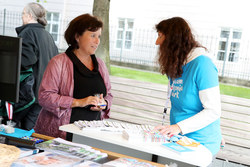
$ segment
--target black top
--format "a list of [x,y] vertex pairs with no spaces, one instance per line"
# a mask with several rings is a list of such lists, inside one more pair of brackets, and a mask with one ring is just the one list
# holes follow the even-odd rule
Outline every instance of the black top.
[[[69,57],[73,63],[74,71],[74,88],[73,97],[77,99],[86,98],[84,97],[92,96],[95,94],[103,94],[103,96],[106,96],[106,88],[103,79],[100,74],[98,70],[98,63],[96,58],[95,55],[91,55],[91,58],[93,62],[94,68],[92,71],[87,68],[77,57],[72,51],[69,47],[66,52],[66,53]],[[90,110],[91,105],[86,107],[76,107],[72,109],[71,120],[70,118],[70,123],[73,123],[74,121],[83,120],[100,120],[100,112],[98,111],[94,111]]]
[[17,36],[22,38],[22,49],[21,66],[21,70],[27,70],[32,67],[35,80],[34,86],[33,86],[36,98],[36,102],[37,102],[38,96],[38,91],[43,75],[48,63],[52,57],[58,54],[58,50],[56,45],[52,37],[49,33],[50,32],[46,31],[44,26],[39,23],[29,23],[31,24],[26,24],[20,27],[16,27]]

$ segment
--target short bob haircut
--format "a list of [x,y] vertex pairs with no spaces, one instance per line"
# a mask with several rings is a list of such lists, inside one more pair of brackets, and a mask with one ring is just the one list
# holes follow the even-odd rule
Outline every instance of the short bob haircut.
[[77,42],[75,38],[77,36],[81,36],[86,30],[94,32],[101,28],[103,28],[103,22],[96,17],[92,16],[89,14],[84,14],[75,18],[70,22],[68,27],[65,32],[64,37],[68,45],[72,47],[72,49],[78,49],[79,47]]

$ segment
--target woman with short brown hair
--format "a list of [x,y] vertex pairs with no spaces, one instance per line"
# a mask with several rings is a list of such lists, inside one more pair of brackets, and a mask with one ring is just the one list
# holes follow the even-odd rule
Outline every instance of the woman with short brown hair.
[[[109,78],[109,74],[104,62],[99,58],[95,56],[95,52],[98,47],[102,30],[103,23],[95,17],[88,14],[84,14],[77,17],[70,22],[65,34],[65,39],[69,46],[65,53],[60,54],[56,56],[50,61],[43,78],[39,92],[39,102],[43,108],[39,116],[35,129],[36,132],[55,137],[66,138],[66,133],[59,130],[59,126],[66,124],[72,123],[79,120],[98,120],[106,118],[109,118],[109,113],[112,102],[111,86]],[[72,140],[72,135],[67,135],[67,140]]]

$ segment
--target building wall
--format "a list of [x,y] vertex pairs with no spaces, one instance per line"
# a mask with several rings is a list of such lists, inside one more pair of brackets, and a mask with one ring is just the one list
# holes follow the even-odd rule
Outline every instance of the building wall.
[[63,10],[61,13],[61,18],[62,16],[61,23],[60,36],[61,38],[59,46],[59,48],[67,48],[67,45],[63,37],[63,35],[70,21],[74,18],[82,14],[87,13],[92,13],[93,4],[93,0],[85,0],[81,1],[77,0],[64,0],[63,9]]
[[[135,0],[137,1],[129,0],[124,1],[120,0],[111,1],[110,14],[110,24],[117,27],[119,17],[131,18],[135,21],[134,26],[133,47],[129,50],[119,50],[115,48],[115,43],[111,43],[111,56],[116,55],[117,60],[122,59],[136,59],[142,57],[148,57],[148,59],[153,60],[156,54],[157,49],[154,45],[157,36],[151,34],[155,32],[154,27],[160,20],[176,16],[182,17],[189,22],[197,39],[206,47],[210,50],[210,55],[216,59],[219,44],[220,32],[222,27],[232,28],[241,30],[242,34],[239,58],[238,62],[227,62],[226,65],[221,61],[216,61],[220,73],[224,72],[233,77],[241,77],[242,71],[249,76],[244,78],[250,79],[249,71],[250,71],[249,65],[250,59],[250,41],[250,22],[247,21],[250,14],[250,10],[248,8],[247,0],[240,0],[236,1],[232,0],[180,0]],[[143,35],[135,31],[139,29],[146,29],[152,32],[148,32]],[[110,38],[116,40],[117,36],[115,29]],[[146,61],[144,61],[145,65]]]
[[[43,5],[48,12],[53,12],[60,13],[59,36],[59,41],[57,44],[59,48],[63,48],[67,47],[67,45],[63,37],[64,32],[70,21],[77,16],[84,13],[92,13],[93,4],[93,0],[85,0],[81,1],[77,0],[48,0],[45,2],[42,0],[40,0],[39,4]],[[11,16],[19,18],[15,22],[11,21],[8,23],[8,27],[12,27],[6,29],[5,34],[5,35],[16,36],[16,34],[15,30],[12,26],[17,27],[22,25],[21,14],[22,11],[26,4],[30,3],[31,2],[37,2],[34,0],[10,0],[8,1],[4,0],[0,0],[0,11],[2,11],[5,9],[9,12],[18,13],[18,16]],[[0,18],[0,23],[3,21],[1,17]],[[1,27],[0,25],[0,29],[1,31]]]
[[[157,34],[154,28],[155,24],[162,20],[170,17],[179,16],[187,20],[191,25],[196,36],[199,41],[210,50],[210,54],[216,59],[219,42],[220,30],[221,27],[230,27],[242,30],[242,34],[239,59],[237,63],[228,61],[225,67],[223,61],[217,61],[217,66],[219,66],[219,72],[226,71],[229,75],[232,69],[238,73],[231,76],[241,75],[241,71],[250,71],[250,66],[245,62],[250,62],[250,43],[250,23],[248,19],[250,12],[248,8],[248,0],[187,0],[117,0],[112,0],[110,3],[110,56],[119,61],[120,60],[129,61],[129,63],[138,62],[145,65],[153,65],[156,58],[157,50],[157,46],[155,46],[155,41],[157,37]],[[56,12],[60,13],[59,33],[59,42],[57,43],[59,48],[65,49],[67,46],[63,37],[64,32],[70,20],[79,15],[85,13],[92,13],[93,3],[94,0],[85,0],[81,1],[77,0],[47,0],[47,3],[42,0],[39,2],[50,12]],[[117,30],[119,18],[129,18],[134,19],[133,35],[132,40],[132,45],[131,49],[116,49]],[[21,13],[24,6],[30,2],[35,2],[35,0],[8,0],[10,1],[0,0],[0,12],[4,9],[11,11],[19,12],[19,16],[14,16],[20,18],[15,20],[15,27],[22,24],[20,12]],[[6,35],[17,36],[13,27],[13,21],[6,22],[6,26],[9,27],[5,32]],[[3,19],[1,15],[0,18],[0,33],[1,35]]]
[[219,27],[229,27],[238,28],[242,29],[244,34],[242,39],[250,39],[250,22],[247,21],[250,14],[250,10],[248,8],[247,0],[238,0],[237,2],[233,0],[178,0],[136,0],[125,0],[127,1],[120,0],[111,1],[110,14],[110,25],[117,25],[117,18],[122,17],[135,19],[135,28],[140,28],[153,29],[155,24],[157,24],[160,20],[176,16],[182,17],[188,21],[191,25],[194,30],[195,34],[219,35]]

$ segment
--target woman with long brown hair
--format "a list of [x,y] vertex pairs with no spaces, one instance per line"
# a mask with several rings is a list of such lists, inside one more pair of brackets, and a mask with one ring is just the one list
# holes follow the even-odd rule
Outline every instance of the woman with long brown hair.
[[199,142],[209,149],[214,156],[219,151],[221,139],[220,122],[221,108],[218,75],[217,69],[211,59],[207,55],[207,49],[196,41],[189,25],[182,17],[174,17],[162,21],[155,26],[158,33],[158,37],[156,41],[156,45],[160,45],[158,61],[160,66],[160,70],[162,74],[166,74],[169,79],[169,84],[171,92],[170,97],[171,104],[170,119],[170,125],[160,125],[155,128],[162,133],[171,136],[179,133],[195,140]]

